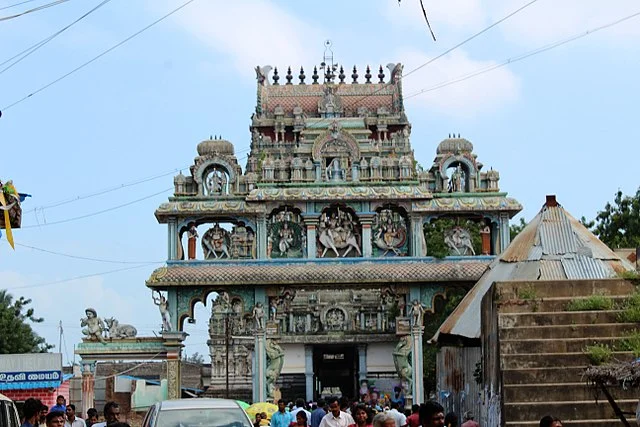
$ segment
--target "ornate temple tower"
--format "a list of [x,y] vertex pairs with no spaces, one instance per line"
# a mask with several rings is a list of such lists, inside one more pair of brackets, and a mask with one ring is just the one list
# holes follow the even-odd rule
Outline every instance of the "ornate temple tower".
[[[200,143],[189,176],[175,176],[175,195],[155,211],[157,220],[168,225],[168,264],[154,272],[146,283],[150,288],[167,292],[173,330],[182,330],[183,322],[194,318],[193,306],[199,301],[212,306],[209,326],[212,367],[211,394],[225,395],[227,383],[238,398],[251,392],[254,401],[281,394],[286,398],[304,396],[309,400],[328,393],[357,397],[363,382],[383,393],[399,386],[417,401],[423,399],[422,374],[422,322],[424,311],[433,310],[435,297],[456,288],[467,290],[478,280],[493,257],[509,244],[509,221],[522,207],[499,190],[497,171],[483,171],[468,140],[451,135],[439,144],[433,165],[427,170],[417,164],[410,142],[411,126],[405,113],[402,97],[402,64],[389,64],[387,74],[381,66],[375,77],[367,66],[363,81],[354,66],[349,84],[343,68],[319,76],[315,67],[309,80],[301,68],[296,85],[290,67],[283,79],[276,68],[257,67],[257,101],[250,128],[251,149],[243,172],[230,142],[215,137]],[[206,301],[212,291],[217,298]]]

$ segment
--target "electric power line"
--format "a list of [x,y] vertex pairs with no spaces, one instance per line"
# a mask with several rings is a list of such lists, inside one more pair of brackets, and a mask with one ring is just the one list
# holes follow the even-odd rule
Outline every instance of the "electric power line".
[[102,276],[115,273],[146,267],[153,264],[160,264],[158,263],[146,263],[140,265],[111,270],[103,272],[89,274],[77,276],[71,278],[63,279],[31,285],[24,286],[11,288],[8,288],[9,291],[15,291],[25,289],[44,287],[67,282],[83,279],[94,277]]
[[562,40],[557,41],[538,48],[522,54],[515,57],[509,58],[500,63],[479,69],[475,71],[461,76],[457,78],[440,83],[431,87],[422,89],[412,94],[405,97],[405,100],[412,98],[421,94],[429,92],[464,81],[477,76],[514,63],[553,49],[577,40],[600,31],[614,26],[636,17],[640,16],[640,11],[603,25],[593,28],[581,33]]
[[131,205],[151,198],[171,190],[174,188],[170,187],[161,191],[126,203],[98,211],[74,217],[56,221],[39,224],[22,226],[21,228],[25,229],[32,228],[37,228],[45,226],[61,224],[70,222],[105,213]]
[[103,259],[97,258],[87,257],[64,253],[49,250],[15,242],[16,246],[24,247],[30,249],[54,255],[75,259],[89,261],[106,263],[115,264],[132,264],[155,263],[165,262],[163,261],[135,261],[113,260]]
[[10,58],[4,62],[0,63],[0,67],[8,62],[9,62],[18,57],[21,57],[0,71],[0,75],[6,71],[25,59],[59,35],[89,15],[107,3],[112,0],[103,0],[103,1],[87,12],[69,24],[53,34],[35,44]]
[[11,8],[18,6],[35,1],[37,0],[27,0],[14,4],[6,6],[0,8],[0,10],[3,10]]
[[116,49],[147,30],[180,10],[196,0],[189,0],[180,6],[174,9],[168,13],[116,44],[89,60],[68,72],[20,99],[9,105],[1,109],[0,111],[5,111],[33,96],[45,90],[55,84],[61,81],[85,67],[89,65],[105,55]]
[[[70,1],[68,0],[57,0],[50,3],[43,5],[37,7],[32,9],[27,10],[18,14],[8,16],[0,18],[0,21],[4,21],[17,18],[25,15],[31,13],[35,12],[51,7]],[[13,6],[8,6],[11,7]]]

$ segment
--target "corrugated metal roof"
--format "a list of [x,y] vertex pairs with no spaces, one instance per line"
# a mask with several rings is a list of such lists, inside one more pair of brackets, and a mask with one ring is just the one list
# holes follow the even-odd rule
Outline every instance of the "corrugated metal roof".
[[568,279],[600,279],[609,278],[614,275],[614,271],[607,266],[605,262],[581,255],[575,255],[575,256],[564,258],[561,261],[563,267],[566,273]]
[[443,323],[431,341],[437,341],[441,334],[454,335],[469,338],[479,338],[481,325],[481,300],[494,282],[512,280],[552,280],[575,279],[599,279],[612,277],[622,271],[634,268],[619,257],[586,228],[560,206],[549,206],[545,205],[501,255],[493,261],[487,270],[454,311]]
[[539,231],[543,252],[544,254],[559,255],[557,254],[575,253],[578,246],[578,243],[570,222],[564,214],[564,210],[559,206],[545,207],[540,214],[542,220],[539,227]]
[[563,266],[561,260],[542,260],[540,263],[540,273],[539,280],[545,280],[566,279],[567,277]]

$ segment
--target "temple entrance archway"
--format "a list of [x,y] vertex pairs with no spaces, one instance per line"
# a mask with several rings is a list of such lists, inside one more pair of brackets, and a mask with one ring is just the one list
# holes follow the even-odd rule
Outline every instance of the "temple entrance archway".
[[334,396],[346,396],[350,398],[357,396],[357,350],[355,345],[348,346],[342,345],[324,345],[313,347],[313,370],[315,374],[314,387],[314,395],[323,397]]

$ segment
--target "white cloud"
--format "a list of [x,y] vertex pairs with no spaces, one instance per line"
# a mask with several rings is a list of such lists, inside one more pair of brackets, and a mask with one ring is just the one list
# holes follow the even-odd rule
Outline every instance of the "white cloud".
[[[410,97],[423,89],[429,90],[442,83],[447,82],[476,71],[496,65],[496,61],[472,59],[465,51],[459,49],[416,72],[406,77],[403,83],[403,90],[407,105],[421,107],[444,115],[467,117],[490,113],[503,108],[519,98],[520,88],[520,81],[514,73],[507,68],[502,68],[447,86]],[[410,51],[398,56],[404,59],[405,65],[405,74],[431,58],[422,52]]]
[[[604,2],[600,0],[540,0],[503,23],[498,27],[506,40],[534,47],[582,33],[590,29],[609,23],[626,16],[640,11],[637,0],[617,0],[613,2]],[[636,38],[640,35],[640,16],[605,30],[592,37],[600,37],[614,46],[618,46],[636,42]],[[518,8],[512,1],[487,1],[492,18],[492,22],[499,19]]]
[[273,65],[279,67],[281,76],[285,75],[285,67],[291,65],[295,74],[300,65],[317,63],[317,51],[308,48],[311,39],[316,36],[323,41],[325,33],[313,24],[291,14],[281,7],[267,0],[248,0],[240,2],[198,2],[184,9],[175,15],[175,20],[180,27],[213,49],[227,56],[238,72],[244,75],[252,75],[256,65]]

